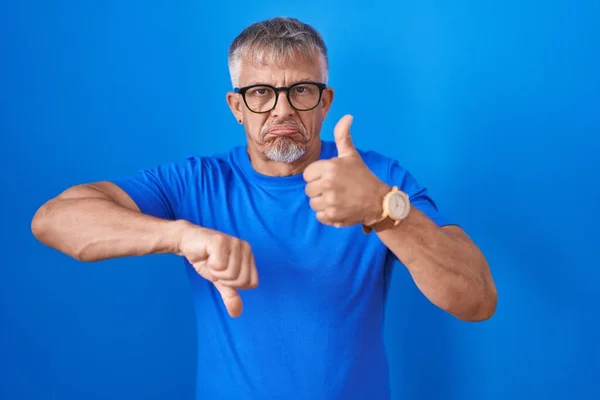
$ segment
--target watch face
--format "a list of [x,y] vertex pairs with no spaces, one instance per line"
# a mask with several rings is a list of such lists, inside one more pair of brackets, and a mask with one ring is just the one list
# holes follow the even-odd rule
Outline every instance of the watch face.
[[406,199],[402,194],[398,193],[394,193],[389,199],[389,212],[392,218],[397,220],[405,218],[408,212],[409,205]]

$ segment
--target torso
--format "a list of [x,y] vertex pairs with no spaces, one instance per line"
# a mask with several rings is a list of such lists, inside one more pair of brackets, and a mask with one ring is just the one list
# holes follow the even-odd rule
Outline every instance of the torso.
[[304,190],[304,185],[300,176],[276,180],[250,175],[239,148],[221,158],[207,159],[203,163],[201,180],[191,183],[187,196],[188,205],[179,216],[202,226],[220,231],[248,241],[252,247],[259,275],[259,286],[255,289],[240,292],[244,303],[244,312],[237,320],[229,317],[211,283],[198,276],[192,268],[188,268],[195,299],[198,325],[198,398],[341,399],[388,398],[387,364],[383,343],[383,317],[391,259],[388,251],[375,234],[365,235],[360,227],[338,228],[326,226],[317,221]]

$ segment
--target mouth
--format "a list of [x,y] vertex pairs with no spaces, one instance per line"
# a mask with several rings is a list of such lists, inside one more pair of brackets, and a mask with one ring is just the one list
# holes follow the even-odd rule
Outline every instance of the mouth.
[[279,126],[272,128],[268,130],[268,135],[277,136],[290,136],[297,135],[301,133],[299,129],[298,128],[294,126],[289,125],[287,126]]

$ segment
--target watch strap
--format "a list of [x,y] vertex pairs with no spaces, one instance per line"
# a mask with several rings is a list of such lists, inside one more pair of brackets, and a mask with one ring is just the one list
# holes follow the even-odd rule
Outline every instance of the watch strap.
[[388,229],[400,223],[400,221],[393,220],[389,215],[388,203],[391,195],[396,192],[400,192],[397,186],[393,186],[389,192],[383,197],[382,202],[382,214],[380,219],[374,223],[369,225],[363,224],[362,227],[364,233],[367,234],[371,233],[374,229],[377,233],[378,232]]

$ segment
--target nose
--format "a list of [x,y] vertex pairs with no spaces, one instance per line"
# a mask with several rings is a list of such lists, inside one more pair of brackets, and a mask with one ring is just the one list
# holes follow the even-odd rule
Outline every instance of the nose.
[[276,117],[289,116],[293,115],[295,111],[291,106],[289,102],[285,91],[279,91],[278,95],[276,107],[272,111],[272,116]]

